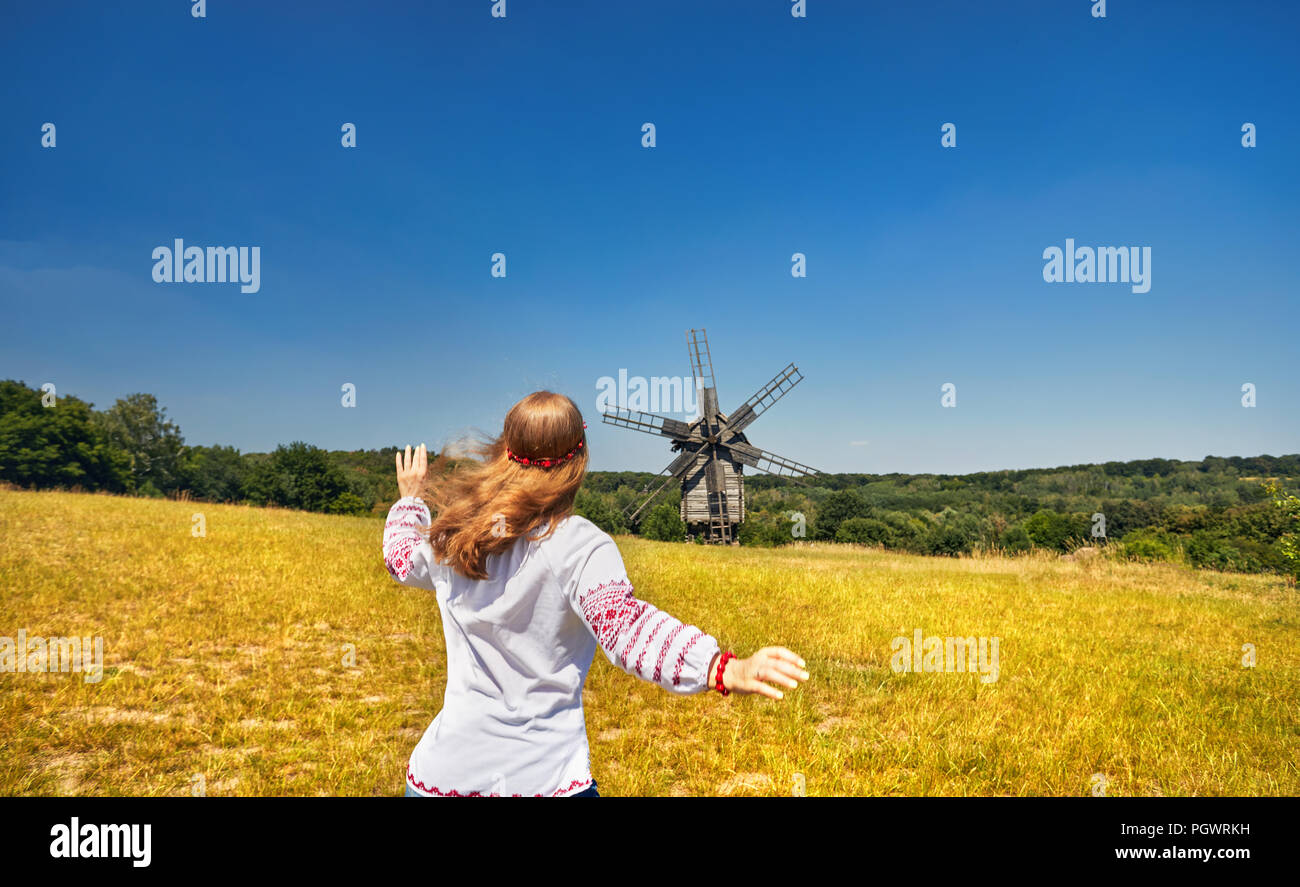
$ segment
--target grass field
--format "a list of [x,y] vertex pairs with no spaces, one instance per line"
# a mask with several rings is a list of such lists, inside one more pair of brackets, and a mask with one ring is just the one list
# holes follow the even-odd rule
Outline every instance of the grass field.
[[[813,544],[792,549],[709,548],[619,538],[637,595],[705,630],[742,656],[763,645],[785,645],[807,659],[811,679],[779,701],[757,696],[675,696],[619,671],[598,651],[584,696],[593,769],[603,795],[806,795],[1088,795],[1103,777],[1106,795],[1300,795],[1300,615],[1296,590],[1275,577],[1193,572],[1181,567],[1048,557],[943,559]],[[285,511],[68,493],[0,491],[0,636],[103,636],[105,674],[97,684],[77,674],[0,673],[0,793],[10,795],[187,795],[201,785],[208,795],[401,795],[408,753],[440,706],[445,677],[441,623],[432,594],[397,585],[382,566],[380,520]],[[975,673],[894,673],[891,639],[924,635],[999,637],[999,677],[987,684]],[[206,536],[191,535],[193,513],[204,513]],[[1246,643],[1257,650],[1254,668],[1241,664]]]

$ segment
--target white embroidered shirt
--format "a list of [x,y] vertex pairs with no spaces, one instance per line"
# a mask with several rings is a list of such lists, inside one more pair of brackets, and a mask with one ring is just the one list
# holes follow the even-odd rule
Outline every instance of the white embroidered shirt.
[[708,689],[706,670],[720,649],[716,638],[635,597],[614,539],[584,518],[573,515],[561,521],[553,534],[542,540],[518,539],[510,549],[487,557],[488,580],[472,580],[437,562],[432,547],[416,529],[431,522],[424,502],[407,496],[390,508],[383,539],[384,561],[390,573],[403,584],[433,591],[441,613],[447,652],[447,683],[443,706],[417,744],[408,762],[407,783],[417,794],[428,796],[568,796],[593,785],[581,692],[598,645],[613,665],[676,694],[696,694]]

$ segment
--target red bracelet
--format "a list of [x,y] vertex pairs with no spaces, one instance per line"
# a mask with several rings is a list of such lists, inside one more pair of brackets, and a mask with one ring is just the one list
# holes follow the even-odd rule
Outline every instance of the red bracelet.
[[723,677],[728,660],[738,658],[729,650],[722,653],[717,673],[716,688],[723,696],[729,695],[729,690],[724,686]]

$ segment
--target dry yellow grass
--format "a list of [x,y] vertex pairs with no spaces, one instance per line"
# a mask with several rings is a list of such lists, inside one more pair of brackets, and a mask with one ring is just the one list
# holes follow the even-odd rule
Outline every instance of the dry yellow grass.
[[[1100,772],[1109,795],[1297,795],[1300,655],[1296,593],[1274,577],[1197,573],[1179,567],[1051,558],[935,559],[834,546],[774,550],[705,548],[619,538],[638,595],[713,634],[742,656],[763,645],[783,644],[806,658],[812,679],[779,701],[759,697],[674,696],[616,670],[598,653],[584,693],[593,767],[603,795],[788,795],[799,785],[810,795],[1085,795]],[[283,511],[62,493],[0,490],[0,635],[103,636],[106,674],[98,684],[74,674],[0,674],[0,794],[181,795],[202,781],[209,795],[399,795],[409,751],[440,706],[445,677],[441,623],[432,595],[393,583],[380,561],[381,521]],[[899,674],[891,671],[891,640],[920,628],[925,635],[999,637],[1000,676],[993,684],[970,674]],[[207,536],[191,536],[191,514],[202,511]],[[1257,667],[1242,667],[1244,643],[1257,648]],[[345,664],[346,645],[355,645],[355,664]]]

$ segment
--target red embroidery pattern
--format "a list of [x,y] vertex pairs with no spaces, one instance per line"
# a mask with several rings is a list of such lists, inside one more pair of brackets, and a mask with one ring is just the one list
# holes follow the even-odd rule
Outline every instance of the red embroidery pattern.
[[669,615],[664,613],[664,619],[660,620],[647,638],[636,663],[635,667],[638,674],[644,674],[642,670],[642,663],[646,654],[649,650],[655,636],[661,627],[671,621],[676,621]]
[[407,537],[394,541],[390,547],[386,547],[385,556],[385,564],[391,574],[400,581],[405,579],[412,567],[412,551],[416,542],[414,538]]
[[[623,652],[620,654],[620,658],[626,668],[629,658],[637,640],[654,615],[659,612],[653,605],[647,605],[647,609],[643,619],[639,621]],[[636,673],[640,674],[639,669]]]
[[[465,793],[454,790],[443,791],[435,787],[427,786],[413,776],[408,765],[407,779],[413,786],[431,794],[444,797],[498,797],[497,793],[486,794],[477,790]],[[591,785],[592,779],[574,780],[568,785],[555,790],[550,796],[553,797],[570,791],[576,788],[583,788]],[[541,793],[536,793],[533,797],[546,797]],[[516,793],[512,797],[524,797]]]
[[390,512],[390,519],[386,521],[385,528],[390,528],[397,526],[405,528],[413,528],[424,521],[413,520],[412,518],[425,518],[429,516],[426,508],[412,505],[395,505]]
[[404,581],[411,571],[413,564],[412,550],[421,538],[417,528],[426,522],[416,517],[428,518],[428,508],[422,503],[400,503],[394,505],[390,511],[390,519],[385,522],[384,547],[385,564],[390,574],[400,581]]
[[[662,616],[650,632],[629,670],[658,684],[663,676],[663,666],[677,636],[687,626],[650,604],[636,599],[631,584],[624,580],[614,580],[596,586],[578,598],[586,620],[603,649],[612,652],[623,668],[628,669],[642,633],[655,616]],[[673,628],[659,645],[653,677],[647,678],[643,668],[646,656],[654,646],[653,641],[663,626],[672,624]],[[703,634],[696,628],[696,633],[680,653],[674,668],[674,684],[679,686],[686,653]],[[617,648],[621,638],[627,639],[621,650]]]
[[684,646],[678,658],[674,672],[673,681],[674,686],[680,685],[680,675],[688,652],[696,642],[706,635],[702,631],[696,628],[696,632]]
[[679,622],[669,634],[662,644],[658,656],[653,676],[653,682],[659,683],[661,676],[663,663],[669,651],[676,636],[685,626]]
[[643,615],[648,605],[634,598],[631,584],[621,580],[596,586],[579,599],[584,615],[602,647],[612,651],[620,639]]

